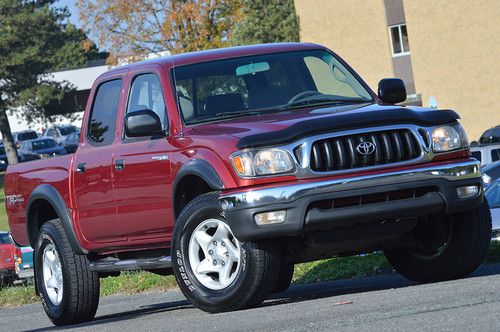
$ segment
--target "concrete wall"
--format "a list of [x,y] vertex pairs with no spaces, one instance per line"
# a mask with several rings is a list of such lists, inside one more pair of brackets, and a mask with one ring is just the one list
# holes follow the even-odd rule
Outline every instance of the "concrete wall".
[[296,0],[295,4],[301,25],[301,41],[318,43],[328,47],[337,53],[355,69],[376,92],[378,82],[381,78],[394,76],[391,55],[391,49],[387,27],[383,0]]
[[461,114],[462,120],[471,140],[478,139],[485,129],[500,124],[500,0],[482,0],[478,1],[462,0],[404,0],[405,13],[408,31],[415,82],[417,93],[422,93],[423,106],[427,106],[429,97],[434,95],[440,108],[452,108]]

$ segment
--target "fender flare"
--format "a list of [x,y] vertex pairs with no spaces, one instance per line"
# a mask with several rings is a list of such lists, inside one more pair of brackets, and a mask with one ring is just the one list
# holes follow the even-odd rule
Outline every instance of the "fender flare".
[[33,204],[38,200],[45,200],[53,207],[62,225],[73,251],[77,254],[83,255],[89,253],[81,247],[73,227],[72,219],[70,214],[63,199],[57,190],[53,186],[46,184],[41,184],[34,189],[30,195],[26,208],[26,218],[28,237],[31,246],[34,248],[36,244],[36,238],[32,235],[39,231],[35,229],[36,223],[34,219],[33,221],[34,215],[30,212]]
[[184,177],[189,175],[193,175],[197,176],[202,179],[207,183],[209,187],[215,191],[224,189],[224,185],[219,175],[214,168],[210,163],[202,159],[193,159],[181,167],[181,169],[177,173],[173,185],[172,197],[173,205],[173,211],[176,211],[175,200],[175,194],[176,194],[178,185]]

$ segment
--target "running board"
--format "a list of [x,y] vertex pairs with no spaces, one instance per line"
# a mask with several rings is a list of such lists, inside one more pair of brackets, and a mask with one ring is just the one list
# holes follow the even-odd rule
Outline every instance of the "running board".
[[161,257],[150,258],[136,259],[130,259],[122,260],[114,258],[107,258],[95,261],[90,263],[90,270],[94,272],[117,272],[122,271],[145,270],[152,270],[168,268],[172,268],[171,256],[165,256]]

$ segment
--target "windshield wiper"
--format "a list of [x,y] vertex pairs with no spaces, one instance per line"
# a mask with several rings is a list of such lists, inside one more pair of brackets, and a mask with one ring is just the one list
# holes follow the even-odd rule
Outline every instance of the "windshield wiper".
[[250,110],[248,111],[243,111],[225,112],[215,113],[217,114],[213,117],[201,117],[192,120],[187,123],[189,125],[207,122],[210,122],[219,120],[223,120],[245,116],[262,114],[261,113],[263,112]]
[[361,98],[357,98],[343,97],[341,98],[328,95],[313,95],[305,98],[296,100],[288,103],[280,107],[281,110],[286,110],[301,106],[312,105],[337,104],[362,103],[368,103],[372,100]]

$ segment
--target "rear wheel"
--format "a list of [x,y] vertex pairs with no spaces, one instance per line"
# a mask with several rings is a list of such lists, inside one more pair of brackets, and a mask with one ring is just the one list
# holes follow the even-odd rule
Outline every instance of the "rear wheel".
[[409,249],[402,248],[385,252],[386,257],[395,270],[409,279],[419,282],[431,282],[454,279],[464,277],[474,271],[484,261],[491,237],[491,215],[486,201],[474,210],[449,215],[433,216],[421,220],[415,229],[413,234],[417,245]]
[[98,274],[89,271],[89,262],[86,256],[75,254],[72,250],[60,221],[56,219],[43,224],[40,230],[35,250],[35,277],[42,304],[48,316],[55,325],[75,324],[91,320],[94,318],[98,306],[100,285]]
[[197,307],[205,311],[212,313],[242,309],[259,305],[272,291],[275,286],[278,273],[279,261],[279,254],[277,245],[272,242],[240,242],[233,234],[232,230],[226,222],[219,202],[217,193],[209,193],[196,198],[185,207],[177,219],[173,242],[173,270],[178,283],[185,296]]

